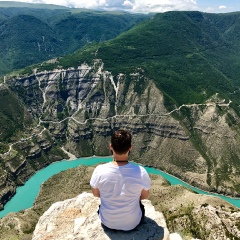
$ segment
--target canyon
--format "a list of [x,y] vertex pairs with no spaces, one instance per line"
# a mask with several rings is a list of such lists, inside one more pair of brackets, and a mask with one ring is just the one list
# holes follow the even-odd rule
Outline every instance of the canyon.
[[[78,157],[97,155],[102,156],[110,155],[109,148],[109,138],[113,130],[121,128],[128,128],[133,133],[133,150],[131,154],[131,159],[142,164],[158,168],[174,175],[187,182],[204,190],[213,191],[238,197],[238,189],[239,181],[238,177],[239,165],[233,161],[233,156],[240,156],[238,145],[239,141],[238,135],[229,124],[228,119],[230,114],[236,123],[239,119],[229,103],[219,97],[217,93],[204,104],[185,104],[168,111],[164,105],[163,95],[151,79],[148,79],[140,68],[128,75],[120,74],[116,78],[109,72],[104,69],[104,63],[100,60],[96,60],[93,65],[82,64],[76,69],[58,69],[51,71],[35,72],[28,76],[18,76],[5,78],[4,86],[11,91],[18,95],[20,100],[34,120],[31,129],[25,132],[20,139],[14,143],[10,144],[7,152],[1,155],[2,161],[8,170],[2,178],[2,203],[12,195],[17,184],[23,184],[25,180],[37,170],[52,162],[63,159],[66,155],[62,148]],[[14,176],[14,181],[9,181],[9,176]],[[184,112],[188,111],[189,117],[184,116]],[[226,167],[227,171],[223,172]]]

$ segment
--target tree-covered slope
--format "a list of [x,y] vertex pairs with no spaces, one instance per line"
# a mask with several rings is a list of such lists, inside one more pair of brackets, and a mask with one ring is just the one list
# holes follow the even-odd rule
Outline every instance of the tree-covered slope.
[[0,85],[0,122],[0,153],[5,152],[9,149],[7,148],[1,149],[4,145],[3,143],[1,146],[1,143],[6,142],[10,142],[14,140],[10,138],[17,134],[19,134],[31,126],[33,122],[33,120],[30,114],[29,114],[24,106],[16,94],[15,94],[8,89],[3,86]]
[[146,16],[126,14],[121,13],[117,14],[102,12],[82,12],[80,13],[72,14],[63,18],[53,22],[53,27],[55,30],[57,35],[63,42],[63,47],[65,54],[74,51],[83,46],[87,43],[98,42],[102,42],[115,37],[124,31],[127,31],[137,23],[147,17]]
[[53,58],[58,56],[62,56],[73,52],[90,42],[97,42],[107,40],[115,37],[122,32],[127,30],[139,22],[149,17],[148,16],[135,14],[121,13],[115,13],[101,12],[82,9],[73,9],[51,5],[17,3],[7,2],[1,3],[0,2],[0,75],[3,75],[16,69],[23,68],[29,65]]
[[[143,68],[146,73],[169,98],[179,105],[185,103],[201,103],[207,99],[216,92],[220,93],[225,97],[238,88],[239,80],[239,60],[238,58],[240,49],[236,43],[239,32],[237,29],[239,14],[232,14],[221,15],[196,12],[168,12],[159,14],[147,21],[143,22],[112,40],[94,45],[89,46],[67,57],[60,59],[56,65],[66,67],[77,66],[79,62],[98,58],[103,60],[105,68],[113,73],[132,71],[135,68],[139,67]],[[232,24],[236,21],[234,28]]]
[[61,41],[57,38],[54,32],[51,27],[42,21],[37,18],[30,15],[19,15],[11,17],[7,22],[6,20],[2,25],[2,30],[0,38],[1,43],[0,48],[0,52],[2,56],[1,61],[5,66],[6,70],[14,68],[21,68],[34,63],[45,60],[47,58],[52,58],[58,54],[62,53],[61,45]]

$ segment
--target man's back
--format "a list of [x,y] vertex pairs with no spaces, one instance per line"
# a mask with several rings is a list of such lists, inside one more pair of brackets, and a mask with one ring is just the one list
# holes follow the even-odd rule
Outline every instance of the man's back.
[[141,220],[142,214],[139,204],[141,193],[143,189],[148,190],[150,187],[150,179],[146,171],[143,167],[129,163],[122,166],[118,166],[111,162],[106,164],[100,165],[95,169],[92,177],[90,183],[93,188],[98,188],[100,192],[101,203],[100,212],[100,218],[103,224],[108,227],[113,229],[126,230],[130,230],[137,226]]

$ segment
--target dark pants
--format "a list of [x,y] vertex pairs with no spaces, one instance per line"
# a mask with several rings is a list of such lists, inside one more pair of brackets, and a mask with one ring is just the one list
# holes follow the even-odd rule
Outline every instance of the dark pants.
[[145,215],[145,208],[143,204],[142,205],[141,201],[139,201],[140,204],[140,208],[142,212],[142,215],[140,223],[142,223],[144,219]]
[[[139,201],[140,208],[142,212],[142,216],[140,222],[136,227],[144,221],[145,213],[145,208],[143,204],[142,205],[141,201]],[[103,223],[102,226],[108,229],[110,228],[106,227]],[[97,212],[99,215],[99,210],[101,205],[99,205],[99,208]],[[114,230],[116,229],[111,229]]]

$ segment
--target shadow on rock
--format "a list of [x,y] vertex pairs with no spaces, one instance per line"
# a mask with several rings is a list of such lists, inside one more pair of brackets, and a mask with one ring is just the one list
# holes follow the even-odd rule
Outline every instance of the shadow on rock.
[[134,229],[130,231],[113,230],[108,228],[103,225],[102,226],[103,229],[106,235],[112,240],[131,240],[135,239],[140,240],[161,240],[165,239],[164,236],[164,228],[160,226],[153,220],[151,218],[145,217],[144,222],[140,224]]

